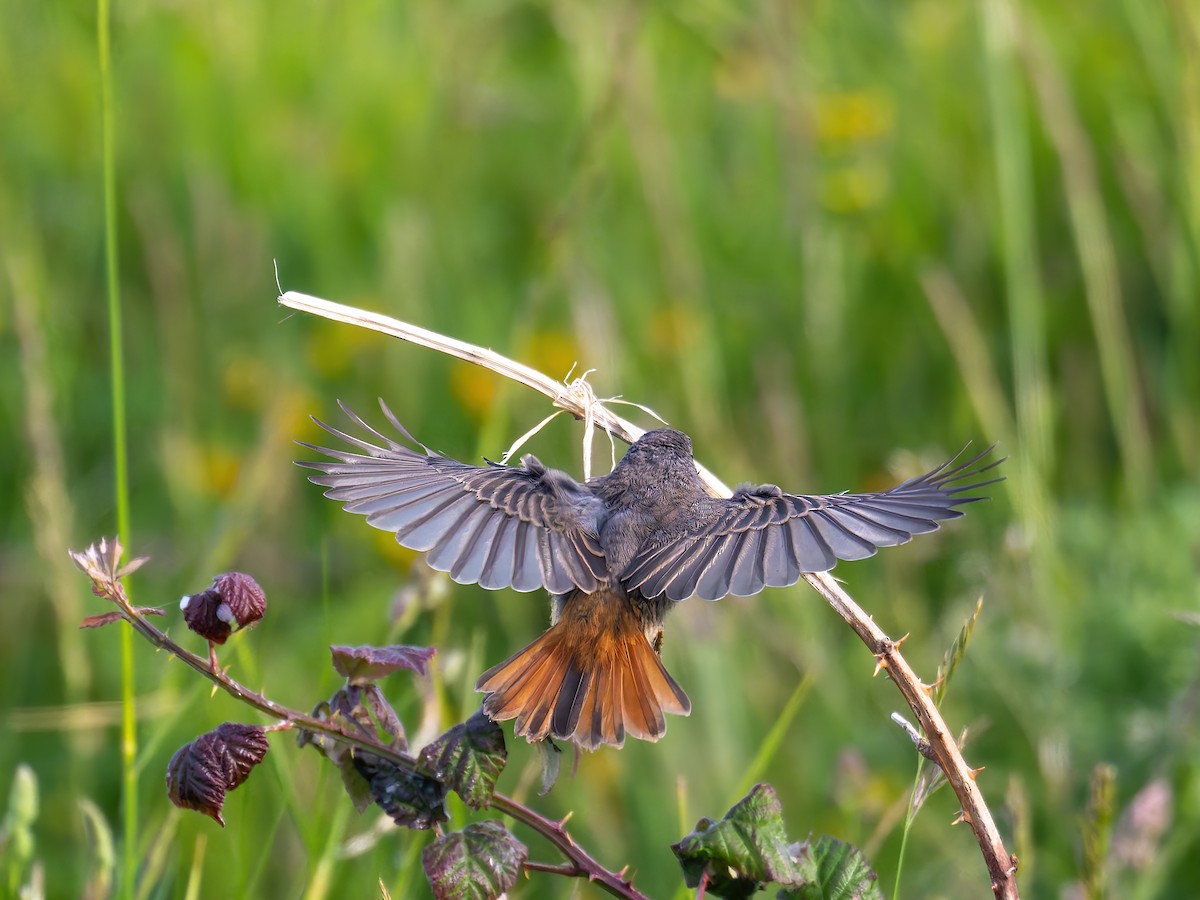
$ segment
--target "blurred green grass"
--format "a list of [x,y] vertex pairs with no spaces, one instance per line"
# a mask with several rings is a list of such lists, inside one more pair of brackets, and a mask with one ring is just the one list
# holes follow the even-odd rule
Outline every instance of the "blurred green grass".
[[[463,460],[495,455],[546,412],[539,399],[416,348],[285,313],[274,304],[273,258],[285,286],[357,304],[500,350],[555,375],[594,365],[597,391],[645,402],[694,436],[700,457],[721,476],[816,490],[881,487],[973,439],[1002,440],[1010,481],[948,531],[837,572],[928,677],[981,593],[985,613],[944,705],[950,723],[972,728],[968,755],[1021,866],[1026,896],[1056,895],[1083,877],[1081,825],[1094,766],[1116,766],[1118,815],[1156,778],[1170,787],[1169,828],[1148,860],[1110,872],[1112,896],[1185,897],[1200,878],[1196,625],[1200,536],[1200,15],[1192,5],[1103,0],[1084,6],[1015,2],[584,4],[504,1],[463,4],[116,4],[113,32],[134,551],[155,557],[133,585],[136,602],[165,605],[231,566],[254,572],[273,602],[268,621],[224,651],[238,676],[301,708],[332,690],[326,645],[397,640],[440,645],[443,726],[473,709],[472,675],[530,639],[546,620],[541,599],[455,587],[430,610],[392,626],[389,609],[412,559],[319,496],[289,462],[339,396],[362,410],[383,395],[421,440]],[[0,401],[13,445],[0,468],[0,724],[0,801],[20,761],[33,765],[43,796],[34,836],[51,897],[78,895],[93,864],[78,800],[91,797],[114,829],[119,822],[118,641],[75,625],[94,605],[64,553],[114,529],[94,11],[86,5],[5,3],[0,31],[0,351]],[[673,618],[664,654],[696,706],[661,742],[591,755],[539,805],[614,868],[629,863],[643,891],[671,897],[680,879],[667,845],[732,802],[758,748],[805,677],[812,685],[763,777],[777,785],[795,838],[822,831],[868,847],[886,886],[895,874],[900,809],[915,767],[911,744],[886,718],[900,703],[861,646],[806,588],[710,605],[691,603]],[[367,895],[381,878],[397,897],[423,888],[412,866],[425,836],[390,833],[356,857],[339,848],[372,824],[349,813],[335,776],[286,740],[227,808],[228,829],[172,809],[159,789],[170,752],[201,730],[246,713],[138,646],[144,896],[225,896]],[[905,896],[985,896],[986,873],[948,795],[938,795],[916,823],[904,869]],[[533,447],[544,460],[579,472],[578,427],[556,420]],[[428,704],[420,690],[397,676],[387,689],[415,731]],[[532,793],[531,748],[515,743],[503,790]],[[535,878],[523,896],[562,896],[564,883]]]

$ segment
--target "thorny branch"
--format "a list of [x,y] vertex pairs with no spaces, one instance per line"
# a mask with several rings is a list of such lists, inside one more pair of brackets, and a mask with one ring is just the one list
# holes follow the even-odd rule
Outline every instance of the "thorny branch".
[[[93,593],[116,604],[116,613],[90,617],[85,622],[86,627],[108,624],[118,618],[123,619],[156,648],[167,651],[236,699],[291,727],[323,734],[383,758],[405,771],[436,779],[435,774],[423,768],[415,758],[356,731],[344,730],[336,724],[279,704],[233,679],[222,669],[214,667],[209,660],[185,649],[152,624],[145,616],[163,614],[161,609],[135,607],[129,602],[121,579],[141,566],[147,560],[138,558],[120,568],[121,545],[117,539],[110,542],[103,540],[86,551],[70,553],[76,563],[92,581]],[[494,793],[490,807],[520,822],[541,835],[563,854],[569,863],[560,866],[532,863],[524,867],[529,871],[549,871],[589,880],[616,897],[626,900],[648,900],[622,872],[609,871],[577,844],[560,822],[552,821],[508,796]]]
[[[932,758],[944,772],[961,805],[963,818],[974,831],[990,875],[992,891],[998,900],[1019,900],[1016,857],[1008,853],[976,781],[977,770],[969,768],[931,697],[930,688],[921,681],[900,652],[901,641],[891,639],[828,573],[805,573],[804,578],[851,627],[877,660],[877,668],[886,671],[912,710],[929,743]],[[531,368],[486,349],[381,315],[290,290],[277,298],[283,306],[387,334],[474,363],[537,390],[550,398],[553,405],[632,443],[645,431],[605,408],[582,377],[566,385]],[[729,488],[697,461],[697,472],[716,496],[731,496]]]

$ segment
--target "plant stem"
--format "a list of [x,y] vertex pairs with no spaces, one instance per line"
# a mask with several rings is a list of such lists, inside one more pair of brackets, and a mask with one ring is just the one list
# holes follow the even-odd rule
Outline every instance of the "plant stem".
[[[415,758],[362,734],[345,731],[335,724],[284,706],[232,679],[222,670],[214,671],[208,659],[184,649],[151,623],[142,610],[130,604],[119,579],[98,579],[92,575],[94,584],[101,594],[116,604],[123,618],[139,634],[157,648],[166,651],[211,681],[231,696],[264,714],[299,729],[320,733],[383,758],[405,771],[435,778],[433,773],[423,768]],[[577,844],[560,822],[553,821],[507,796],[496,792],[491,799],[490,807],[539,833],[562,853],[569,863],[556,867],[535,863],[525,867],[532,871],[546,871],[587,879],[612,895],[627,900],[648,900],[622,873],[608,870]]]
[[914,801],[924,761],[922,757],[918,757],[918,762],[913,784],[909,797],[897,860],[897,868],[892,893],[893,900],[897,900],[900,896],[900,888],[909,835],[914,818]]
[[[97,29],[102,131],[102,179],[103,183],[106,286],[110,341],[111,390],[117,526],[120,539],[128,546],[131,542],[121,304],[119,282],[118,240],[116,207],[115,138],[115,116],[112,79],[111,30],[111,10],[108,0],[97,0]],[[122,715],[121,750],[123,781],[122,896],[133,899],[136,891],[138,823],[137,736],[135,704],[135,678],[132,634],[123,631],[121,641]]]

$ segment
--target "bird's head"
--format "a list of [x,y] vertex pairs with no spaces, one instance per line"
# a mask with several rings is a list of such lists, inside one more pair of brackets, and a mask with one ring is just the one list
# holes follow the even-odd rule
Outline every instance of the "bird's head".
[[693,453],[693,446],[690,438],[687,434],[671,428],[661,428],[647,432],[630,447],[624,459],[642,463],[684,460],[690,463]]

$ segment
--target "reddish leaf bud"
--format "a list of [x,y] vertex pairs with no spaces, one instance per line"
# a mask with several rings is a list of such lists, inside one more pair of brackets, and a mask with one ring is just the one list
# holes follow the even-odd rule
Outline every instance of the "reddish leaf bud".
[[255,580],[247,574],[235,572],[217,576],[210,588],[197,594],[183,597],[180,604],[188,628],[215,644],[223,644],[234,630],[249,626],[262,618],[266,607],[265,594]]
[[243,628],[248,627],[262,618],[266,609],[265,594],[254,578],[247,574],[233,571],[219,576],[214,581],[214,588],[220,595],[231,611],[238,627]]

